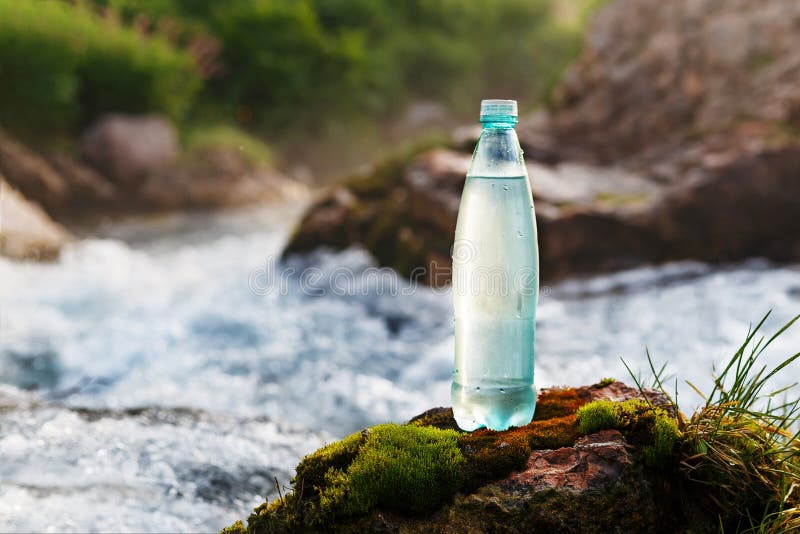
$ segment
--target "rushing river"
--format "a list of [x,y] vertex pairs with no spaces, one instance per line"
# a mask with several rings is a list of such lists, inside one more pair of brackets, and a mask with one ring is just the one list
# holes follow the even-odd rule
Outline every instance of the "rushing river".
[[[0,531],[131,531],[142,532],[213,531],[245,515],[260,501],[275,494],[274,476],[285,485],[298,458],[328,441],[377,422],[401,421],[432,406],[448,404],[453,347],[450,295],[409,285],[386,272],[372,269],[369,257],[359,250],[318,254],[286,264],[272,261],[285,242],[293,210],[208,217],[191,216],[111,226],[98,236],[71,245],[57,264],[39,265],[0,260],[0,478]],[[800,269],[752,261],[722,268],[695,263],[678,263],[543,287],[537,324],[536,385],[591,383],[604,376],[628,377],[619,357],[647,376],[645,345],[657,362],[669,361],[666,372],[708,389],[713,362],[722,362],[744,338],[750,324],[772,309],[765,331],[774,331],[800,310]],[[800,348],[799,326],[778,340],[766,356],[772,363]],[[679,402],[686,411],[699,400],[681,381]]]

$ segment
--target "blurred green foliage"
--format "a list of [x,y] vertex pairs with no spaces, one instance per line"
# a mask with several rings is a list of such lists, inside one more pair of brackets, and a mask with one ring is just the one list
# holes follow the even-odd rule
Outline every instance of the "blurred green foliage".
[[89,11],[56,1],[0,0],[0,124],[23,133],[54,133],[82,125],[98,115],[109,111],[160,112],[174,118],[180,118],[202,85],[190,55],[171,46],[167,41],[155,36],[145,38],[134,30],[100,18]]
[[[160,111],[178,119],[190,106],[194,115],[228,117],[270,133],[343,118],[386,117],[411,101],[423,99],[442,102],[457,115],[473,115],[476,101],[484,97],[516,98],[529,108],[546,101],[565,68],[579,54],[586,15],[605,0],[403,0],[197,0],[173,2],[169,0],[0,0],[0,122],[37,127],[78,125],[105,111]],[[208,69],[198,56],[197,38],[214,41],[219,69]],[[192,102],[202,77],[206,78],[199,101]]]
[[218,149],[238,151],[247,162],[257,166],[268,166],[274,163],[274,158],[271,150],[263,141],[237,128],[227,125],[212,125],[210,126],[195,126],[188,128],[184,136],[184,142],[188,157],[199,157],[211,150]]

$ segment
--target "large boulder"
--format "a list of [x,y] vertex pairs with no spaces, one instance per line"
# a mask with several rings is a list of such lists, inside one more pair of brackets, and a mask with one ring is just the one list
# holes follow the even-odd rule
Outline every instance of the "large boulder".
[[[535,418],[529,425],[500,432],[483,429],[472,432],[459,432],[449,408],[434,408],[414,418],[406,425],[378,425],[329,445],[303,459],[292,482],[294,491],[271,503],[260,505],[248,519],[247,527],[238,522],[223,532],[230,534],[281,532],[385,532],[412,533],[445,532],[564,532],[654,532],[705,531],[736,518],[698,496],[707,489],[687,482],[679,468],[681,438],[675,409],[666,395],[654,390],[641,391],[609,378],[598,384],[576,388],[552,388],[539,392]],[[627,413],[622,419],[599,423],[592,413]],[[414,457],[405,458],[403,451],[413,450]]]
[[49,218],[41,208],[25,199],[20,192],[14,189],[0,178],[0,254],[14,259],[27,260],[48,260],[55,259],[60,253],[61,247],[71,239],[67,231]]
[[129,187],[139,186],[150,175],[168,170],[177,160],[180,152],[180,146],[175,128],[167,119],[157,116],[137,116],[109,115],[102,118],[88,129],[84,135],[81,145],[82,155],[98,169],[117,183]]

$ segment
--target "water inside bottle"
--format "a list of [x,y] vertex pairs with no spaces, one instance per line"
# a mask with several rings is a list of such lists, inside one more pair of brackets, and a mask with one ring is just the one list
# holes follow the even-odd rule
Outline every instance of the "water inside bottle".
[[535,409],[534,364],[535,311],[538,293],[538,255],[536,245],[536,230],[527,176],[499,177],[468,176],[462,196],[453,255],[453,284],[456,338],[454,378],[451,393],[455,418],[460,428],[470,431],[482,427],[500,430],[529,423]]

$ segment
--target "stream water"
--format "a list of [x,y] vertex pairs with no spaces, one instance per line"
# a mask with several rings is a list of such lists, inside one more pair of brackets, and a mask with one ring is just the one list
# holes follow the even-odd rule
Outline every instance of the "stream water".
[[[448,404],[454,346],[451,295],[410,286],[385,271],[374,271],[369,255],[359,250],[316,254],[287,263],[275,262],[296,212],[288,209],[208,217],[192,216],[118,224],[69,247],[58,263],[38,265],[0,260],[0,499],[0,531],[85,532],[94,531],[185,532],[214,531],[245,515],[264,498],[275,495],[275,477],[285,486],[299,457],[326,442],[373,423],[404,420],[430,407]],[[800,270],[755,260],[722,268],[684,262],[542,287],[537,322],[536,385],[591,383],[604,376],[627,377],[619,357],[646,376],[645,345],[657,362],[669,362],[666,372],[708,388],[713,363],[723,361],[742,341],[750,324],[772,309],[765,331],[774,331],[800,310]],[[798,350],[800,327],[779,338],[766,357],[773,362]],[[681,381],[679,403],[688,411],[699,398]]]

